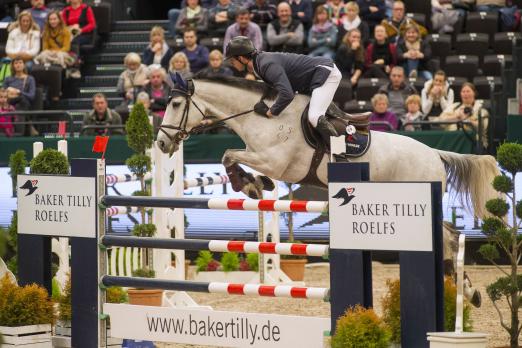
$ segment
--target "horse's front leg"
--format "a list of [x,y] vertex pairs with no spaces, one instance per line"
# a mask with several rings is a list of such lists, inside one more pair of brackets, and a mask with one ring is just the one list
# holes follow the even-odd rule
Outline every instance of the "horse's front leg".
[[263,160],[263,157],[256,153],[245,151],[247,150],[227,150],[223,157],[222,162],[225,167],[234,191],[238,192],[241,191],[251,198],[260,198],[260,191],[265,190],[272,191],[275,187],[271,179],[266,176],[254,176],[246,171],[238,165],[243,164],[264,174],[268,174],[270,169],[266,164],[269,160]]

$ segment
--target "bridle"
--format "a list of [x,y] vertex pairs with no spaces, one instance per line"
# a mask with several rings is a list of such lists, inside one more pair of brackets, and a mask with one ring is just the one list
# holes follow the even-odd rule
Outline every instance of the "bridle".
[[[192,98],[194,91],[194,85],[192,80],[188,80],[186,89],[175,88],[171,89],[167,105],[170,105],[172,100],[175,96],[182,95],[185,99],[185,105],[181,119],[178,125],[166,124],[162,124],[159,129],[159,131],[163,132],[170,141],[178,145],[183,141],[189,138],[193,134],[201,132],[208,129],[214,128],[225,123],[225,121],[247,114],[254,111],[254,109],[252,109],[229,116],[221,120],[207,124],[201,124],[187,131],[187,126],[190,108],[192,104],[199,112],[203,117],[203,120],[212,118],[211,116],[207,116]],[[174,136],[168,133],[165,129],[170,129],[179,131]]]

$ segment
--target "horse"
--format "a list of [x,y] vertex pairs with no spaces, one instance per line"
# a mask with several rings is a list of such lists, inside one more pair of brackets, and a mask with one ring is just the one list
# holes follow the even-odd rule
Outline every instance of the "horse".
[[[291,183],[300,183],[308,174],[315,151],[305,140],[301,122],[301,116],[311,97],[297,94],[293,101],[279,116],[269,118],[256,114],[251,107],[263,97],[269,106],[274,102],[275,92],[267,93],[267,85],[261,82],[229,77],[207,78],[179,82],[167,107],[157,140],[157,146],[165,153],[173,153],[178,150],[180,142],[209,122],[224,123],[234,131],[246,144],[246,149],[229,149],[224,152],[222,162],[231,178],[234,190],[240,190],[248,195],[270,187],[265,178],[241,175],[240,163],[274,179]],[[494,177],[500,174],[494,157],[486,155],[461,154],[434,149],[409,137],[385,132],[371,131],[371,145],[364,155],[350,160],[354,162],[369,162],[371,181],[441,181],[444,191],[448,183],[458,198],[480,218],[486,217],[485,202],[498,196],[491,186]],[[327,188],[327,165],[330,157],[324,153],[315,173],[319,186]]]

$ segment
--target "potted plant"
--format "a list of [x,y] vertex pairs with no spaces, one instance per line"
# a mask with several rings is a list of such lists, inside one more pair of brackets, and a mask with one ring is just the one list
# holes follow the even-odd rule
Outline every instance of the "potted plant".
[[[291,280],[296,281],[303,281],[304,277],[304,273],[305,267],[307,260],[306,256],[286,255],[280,255],[280,268]],[[289,232],[288,237],[288,243],[297,243],[299,242],[294,240],[293,221],[293,212],[283,213],[283,218],[286,220]],[[288,187],[289,191],[288,197],[289,201],[294,199],[293,190],[293,185],[290,183],[285,183]]]
[[[159,289],[152,289],[132,288],[127,289],[129,304],[137,305],[152,306],[162,306],[163,290]],[[144,268],[139,268],[132,271],[132,277],[150,278],[155,278],[155,272],[151,269],[146,267]]]
[[26,159],[26,154],[24,150],[17,150],[16,152],[10,155],[9,160],[9,165],[10,169],[9,174],[12,180],[12,193],[13,197],[17,197],[17,175],[25,173],[25,168],[27,167],[28,163]]
[[361,347],[388,348],[390,340],[390,333],[383,322],[372,309],[366,309],[360,306],[356,306],[347,310],[345,314],[339,318],[336,324],[336,329],[335,334],[332,338],[331,343],[331,348],[357,348]]
[[53,302],[49,299],[47,291],[43,288],[35,284],[20,287],[10,282],[6,276],[0,282],[0,334],[3,335],[4,345],[8,345],[13,347],[36,348],[52,348],[51,337],[52,324],[55,320]]
[[[497,150],[497,160],[504,174],[495,178],[492,184],[496,191],[503,194],[502,198],[493,199],[486,202],[486,209],[492,216],[483,220],[482,230],[487,237],[488,243],[481,246],[479,250],[480,254],[498,268],[503,275],[486,288],[488,296],[491,300],[499,316],[501,326],[508,332],[510,339],[509,348],[519,347],[519,338],[522,327],[520,323],[519,313],[522,299],[522,275],[517,272],[522,255],[522,240],[518,234],[522,217],[522,200],[516,201],[517,194],[514,184],[518,172],[522,172],[522,144],[504,143]],[[501,253],[506,256],[510,266],[509,270],[502,269],[498,263]],[[507,304],[509,308],[509,319],[505,319],[500,309],[500,303]]]
[[200,251],[196,260],[197,273],[194,279],[198,281],[217,282],[244,283],[254,282],[254,281],[258,280],[258,254],[247,254],[246,257],[240,257],[238,253],[232,252],[223,253],[220,262],[214,259],[213,254],[209,251]]

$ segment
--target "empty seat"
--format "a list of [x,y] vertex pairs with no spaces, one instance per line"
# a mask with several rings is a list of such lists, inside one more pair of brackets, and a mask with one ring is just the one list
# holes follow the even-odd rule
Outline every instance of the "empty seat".
[[223,50],[223,46],[224,42],[223,38],[219,37],[210,37],[208,38],[203,38],[200,40],[200,44],[207,47],[210,51],[216,49],[222,52]]
[[372,106],[370,101],[364,101],[352,100],[344,104],[343,110],[348,113],[358,113],[372,111]]
[[421,13],[406,13],[406,17],[412,19],[418,24],[422,25],[422,26],[426,27],[426,18],[425,14]]
[[369,101],[377,92],[380,87],[388,83],[388,79],[376,78],[361,78],[358,82],[356,92],[357,100],[365,100]]
[[479,57],[479,61],[481,62],[483,57],[487,52],[489,45],[489,38],[487,34],[481,33],[465,33],[457,35],[455,49],[457,54],[462,55],[474,55]]
[[420,92],[424,87],[424,85],[426,81],[427,80],[422,77],[419,76],[415,78],[408,78],[410,84],[415,87],[415,88],[420,95]]
[[450,86],[453,90],[454,91],[455,101],[460,101],[460,91],[463,84],[468,81],[467,79],[462,77],[449,76],[448,75],[447,80]]
[[350,80],[351,79],[343,78],[340,83],[334,96],[333,101],[341,108],[343,108],[345,104],[351,100],[352,100],[352,86]]
[[507,55],[499,54],[497,55],[486,55],[481,66],[481,69],[484,75],[489,76],[500,76],[502,72],[502,66],[510,67],[512,63],[512,55]]
[[464,77],[471,81],[474,77],[478,75],[479,59],[477,56],[461,55],[455,55],[453,56],[449,56],[446,58],[446,62],[444,70],[448,76]]
[[505,54],[512,55],[513,41],[517,42],[522,40],[522,34],[517,32],[501,32],[494,35],[493,47],[493,51],[497,54]]
[[466,31],[472,33],[485,33],[489,35],[491,42],[494,34],[498,31],[498,12],[468,12],[467,16],[466,27]]
[[444,67],[446,57],[450,55],[451,49],[451,36],[442,34],[432,34],[428,35],[427,39],[430,45],[432,52],[432,56],[439,58],[441,67]]
[[493,92],[497,92],[501,89],[502,81],[500,77],[496,76],[478,76],[473,79],[473,84],[475,85],[478,94],[477,99],[491,99],[491,88],[493,88]]

